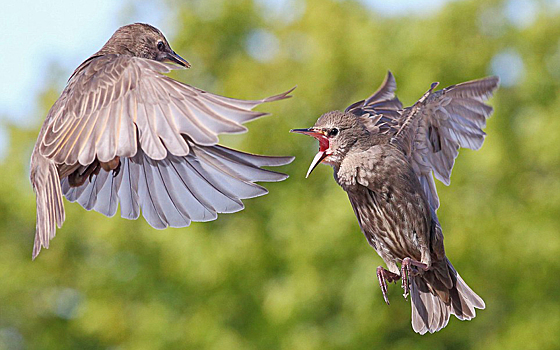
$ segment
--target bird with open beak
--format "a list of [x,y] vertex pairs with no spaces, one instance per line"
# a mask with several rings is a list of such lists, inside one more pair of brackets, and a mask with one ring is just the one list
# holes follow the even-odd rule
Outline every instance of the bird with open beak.
[[31,179],[37,202],[37,219],[33,259],[38,255],[42,247],[48,248],[50,241],[65,220],[63,196],[72,202],[76,201],[88,210],[93,209],[108,216],[114,216],[120,203],[121,217],[137,220],[141,212],[149,224],[158,229],[187,226],[193,221],[208,221],[216,219],[218,213],[231,213],[243,209],[242,199],[265,195],[267,190],[254,182],[284,181],[287,175],[260,168],[264,166],[278,166],[290,163],[294,158],[255,155],[220,146],[218,135],[225,133],[241,133],[247,130],[243,124],[267,114],[251,110],[259,104],[288,98],[291,91],[259,100],[241,100],[215,95],[164,76],[173,69],[189,68],[190,64],[172,50],[164,35],[156,28],[147,24],[136,23],[119,28],[99,51],[87,59],[74,71],[61,95],[51,108],[41,129],[31,157]]
[[437,82],[412,107],[404,108],[394,93],[397,85],[390,71],[381,87],[371,96],[348,107],[344,112],[334,111],[323,114],[311,128],[290,131],[311,136],[319,140],[319,149],[310,166],[306,178],[320,162],[333,166],[335,180],[347,193],[361,228],[368,242],[384,260],[387,268],[377,267],[377,276],[385,302],[389,304],[386,284],[401,279],[405,298],[410,294],[412,309],[412,327],[417,333],[435,332],[446,326],[451,313],[461,320],[469,320],[475,317],[475,309],[485,309],[484,301],[463,281],[446,256],[443,243],[443,232],[436,213],[439,203],[433,175],[448,186],[452,168],[460,147],[478,150],[484,141],[486,120],[492,112],[492,108],[484,103],[498,86],[499,78],[491,77],[459,84],[434,92]]
[[319,152],[317,153],[312,161],[305,178],[308,178],[311,173],[315,168],[319,164],[322,162],[326,164],[330,164],[327,157],[332,154],[332,150],[330,149],[329,138],[329,133],[335,133],[338,131],[336,129],[328,130],[317,128],[311,128],[307,129],[292,129],[291,132],[301,133],[302,134],[311,136],[315,138],[319,141]]

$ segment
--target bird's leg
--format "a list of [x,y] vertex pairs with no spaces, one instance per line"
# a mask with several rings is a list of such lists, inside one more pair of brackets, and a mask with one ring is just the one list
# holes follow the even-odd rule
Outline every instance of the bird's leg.
[[100,162],[101,167],[106,171],[109,172],[112,170],[116,169],[119,166],[120,162],[120,158],[119,156],[115,156],[114,158],[107,162]]
[[419,275],[421,272],[417,270],[419,269],[423,271],[428,271],[428,265],[418,261],[414,260],[409,257],[403,259],[401,265],[402,287],[404,291],[403,295],[405,299],[408,297],[410,290],[409,281],[409,277],[413,277]]
[[377,271],[377,276],[380,287],[385,301],[387,305],[390,305],[387,294],[387,282],[391,283],[392,282],[396,282],[400,277],[399,275],[391,272],[387,270],[381,266],[378,266]]
[[[88,178],[89,177],[90,182],[91,180],[92,176],[97,174],[99,171],[99,162],[94,162],[86,167],[81,167],[68,176],[68,180],[71,187],[79,187],[83,185]],[[80,173],[80,169],[84,169],[84,171]]]
[[87,178],[88,177],[84,177],[80,176],[79,172],[77,171],[75,172],[74,172],[68,176],[68,181],[71,187],[78,187],[82,185],[84,183]]
[[101,169],[101,167],[99,163],[97,163],[95,167],[91,173],[89,175],[89,181],[91,182],[93,178],[94,175],[98,175]]
[[101,168],[108,172],[113,171],[113,177],[117,176],[120,170],[120,164],[121,166],[120,158],[119,156],[115,156],[114,158],[107,162],[100,162]]

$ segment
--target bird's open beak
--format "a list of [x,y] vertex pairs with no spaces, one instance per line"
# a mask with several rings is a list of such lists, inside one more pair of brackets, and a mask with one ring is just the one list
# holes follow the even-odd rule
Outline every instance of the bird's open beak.
[[190,63],[177,54],[173,51],[166,53],[165,60],[179,65],[183,67],[189,68],[191,67]]
[[329,155],[327,151],[329,147],[329,143],[328,139],[323,131],[313,128],[309,128],[307,129],[293,129],[289,131],[291,132],[298,133],[314,137],[319,141],[319,152],[315,156],[307,172],[306,179],[316,167],[320,163]]

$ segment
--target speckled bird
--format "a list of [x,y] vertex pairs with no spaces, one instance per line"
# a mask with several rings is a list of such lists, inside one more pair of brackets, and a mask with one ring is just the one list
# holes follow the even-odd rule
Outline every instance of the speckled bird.
[[348,107],[344,112],[334,111],[322,115],[312,128],[291,131],[315,137],[319,142],[319,151],[309,167],[307,177],[320,162],[334,167],[334,179],[347,193],[362,231],[368,242],[382,258],[388,268],[377,267],[377,276],[385,302],[389,304],[386,284],[401,279],[405,298],[410,295],[412,310],[412,327],[416,333],[436,332],[446,326],[452,313],[460,320],[469,320],[475,317],[475,309],[485,309],[485,303],[461,278],[445,254],[442,229],[436,213],[439,203],[433,176],[449,186],[452,168],[460,147],[477,150],[482,146],[485,136],[483,129],[493,109],[484,103],[499,85],[498,77],[490,77],[451,86],[435,92],[436,82],[412,107],[404,108],[395,95],[396,83],[390,71],[381,87],[371,96]]
[[37,257],[42,247],[48,248],[50,240],[55,236],[56,226],[61,227],[65,219],[63,196],[72,202],[78,201],[87,211],[92,209],[109,216],[115,215],[119,202],[122,218],[137,219],[141,213],[150,225],[158,229],[187,226],[193,221],[208,221],[216,219],[218,213],[231,213],[243,209],[242,199],[256,197],[268,192],[255,181],[282,181],[287,175],[260,168],[264,166],[277,166],[290,163],[294,157],[275,157],[249,154],[218,145],[218,135],[224,133],[240,133],[248,130],[242,124],[267,114],[251,110],[261,103],[285,99],[291,91],[259,100],[241,100],[215,95],[172,79],[164,74],[176,69],[189,68],[190,64],[173,51],[163,34],[153,26],[137,23],[120,27],[101,49],[86,60],[74,71],[61,95],[51,108],[41,129],[31,157],[31,180],[37,201],[37,219],[33,258]]

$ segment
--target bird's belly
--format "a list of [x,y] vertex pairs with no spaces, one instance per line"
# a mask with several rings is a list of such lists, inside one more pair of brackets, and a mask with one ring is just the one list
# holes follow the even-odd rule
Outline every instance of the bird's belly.
[[362,231],[370,244],[385,261],[400,261],[407,257],[420,261],[422,254],[422,244],[419,243],[418,231],[426,229],[414,219],[414,210],[410,210],[410,205],[399,203],[400,201],[395,198],[389,200],[369,190],[365,190],[360,197],[363,199],[356,201],[352,201]]

